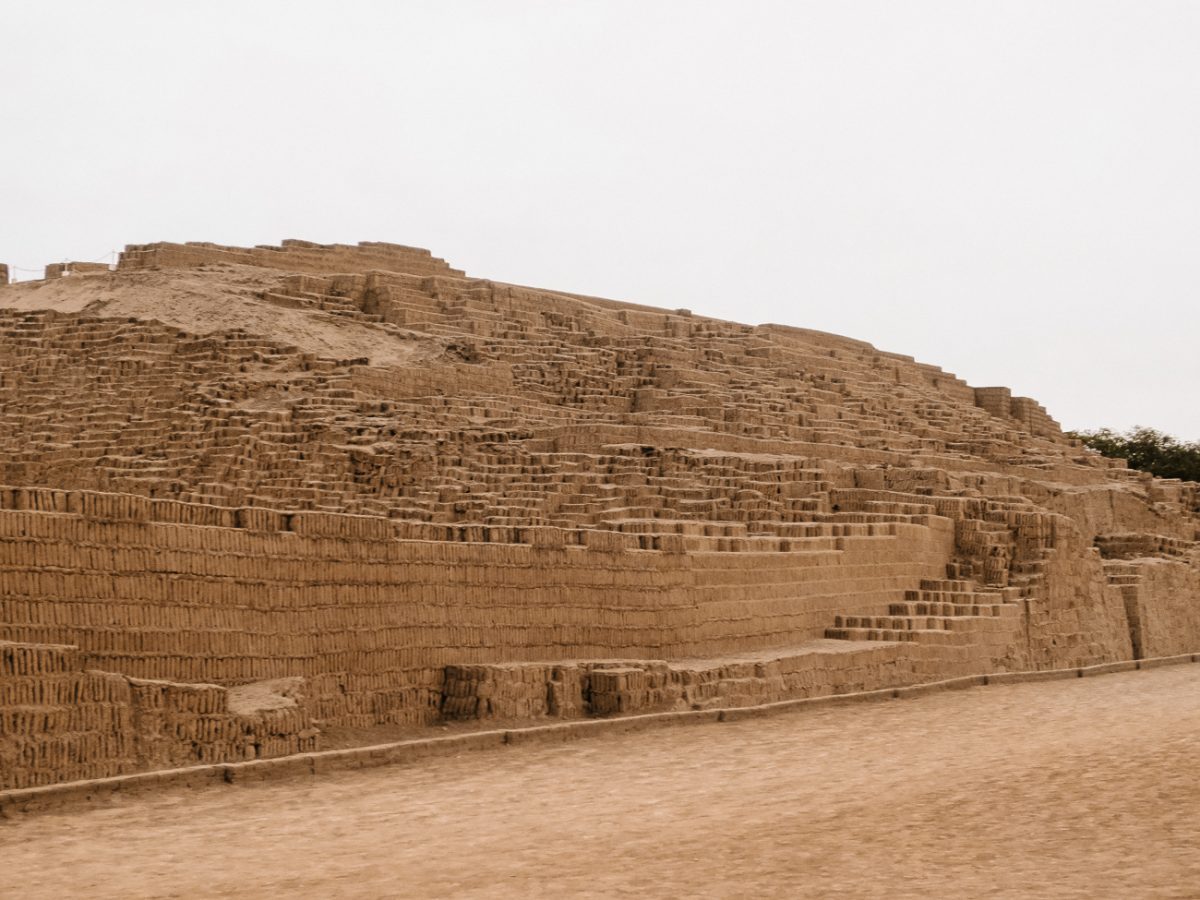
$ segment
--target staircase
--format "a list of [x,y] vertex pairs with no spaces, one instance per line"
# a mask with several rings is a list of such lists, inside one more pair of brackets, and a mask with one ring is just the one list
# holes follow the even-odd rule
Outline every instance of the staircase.
[[946,674],[973,674],[996,670],[1021,635],[1024,606],[1020,588],[984,588],[972,581],[960,579],[924,579],[917,590],[906,590],[904,601],[890,604],[886,615],[836,616],[834,626],[826,630],[825,638],[846,641],[877,641],[910,643],[926,649],[918,654],[936,661]]

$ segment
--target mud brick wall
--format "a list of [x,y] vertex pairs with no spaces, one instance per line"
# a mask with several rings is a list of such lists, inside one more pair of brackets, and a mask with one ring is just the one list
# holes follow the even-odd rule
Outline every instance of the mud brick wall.
[[[1055,479],[1105,479],[1103,471],[1060,464],[1068,446],[1042,441],[1031,455],[1027,434],[958,398],[964,388],[952,378],[859,345],[827,349],[746,327],[660,313],[640,334],[621,314],[594,303],[466,279],[375,274],[285,275],[296,302],[313,305],[315,317],[348,316],[403,343],[419,364],[378,367],[365,358],[326,361],[266,337],[235,331],[197,335],[148,321],[0,309],[0,478],[12,484],[117,491],[212,505],[325,510],[448,523],[504,519],[513,524],[589,527],[603,520],[646,517],[743,522],[758,532],[831,513],[824,493],[846,463],[913,468],[917,453],[944,472],[994,464],[966,453],[1045,466]],[[404,333],[366,309],[403,313]],[[661,337],[666,321],[691,329],[683,339]],[[960,489],[947,475],[935,486],[940,492]]]
[[1062,437],[1061,426],[1053,420],[1042,406],[1030,398],[1013,396],[1009,388],[1001,387],[974,388],[974,400],[976,405],[997,417],[1016,420],[1026,430],[1031,434],[1047,438]]
[[559,664],[511,663],[488,665],[452,665],[446,667],[441,713],[447,719],[521,719],[547,717],[576,718],[589,713],[584,699],[586,667],[572,662]]
[[1035,668],[1055,668],[1090,665],[1110,661],[1131,659],[1134,655],[1129,623],[1121,595],[1108,581],[1099,550],[1091,546],[1068,518],[1054,517],[1058,526],[1053,539],[1054,548],[1042,563],[1043,570],[1031,601],[1027,635],[1030,658]]
[[356,245],[324,245],[298,240],[285,240],[278,246],[262,246],[251,248],[239,248],[201,242],[179,244],[164,242],[142,245],[129,245],[121,255],[118,266],[121,271],[153,267],[185,268],[217,263],[261,266],[299,272],[329,273],[363,271],[375,269],[424,275],[463,275],[461,271],[449,267],[443,260],[433,257],[427,250],[379,242],[361,242]]
[[107,263],[84,262],[66,262],[62,263],[50,264],[45,267],[44,278],[47,280],[79,274],[91,274],[104,273],[110,271],[110,267]]
[[318,749],[318,731],[313,727],[303,692],[303,679],[286,679],[271,683],[276,688],[266,691],[273,708],[259,709],[254,702],[239,702],[239,694],[247,691],[206,684],[182,684],[169,681],[129,678],[138,769],[149,769],[273,757]]
[[140,770],[271,757],[317,749],[318,733],[312,726],[299,681],[234,690],[211,684],[182,684],[133,678],[122,674],[83,669],[86,657],[79,647],[0,641],[0,790],[111,776]]
[[1134,652],[1140,658],[1173,655],[1195,651],[1200,645],[1200,605],[1195,598],[1200,597],[1200,572],[1182,561],[1162,558],[1142,558],[1104,564],[1110,581],[1122,596],[1130,626]]
[[794,652],[748,654],[749,658],[674,661],[658,660],[583,660],[552,663],[512,663],[447,667],[442,711],[446,718],[490,720],[597,716],[749,705],[905,685],[1020,666],[1013,646],[1024,638],[1021,620],[1006,614],[966,633],[945,632],[939,642],[897,641],[849,644],[829,641],[811,643]]
[[110,776],[133,769],[136,753],[132,717],[130,685],[124,677],[82,670],[82,655],[78,648],[66,646],[40,646],[0,641],[0,789],[43,785],[61,781]]
[[1161,534],[1128,531],[1096,535],[1095,544],[1105,559],[1129,559],[1149,557],[1164,557],[1186,558],[1196,544],[1192,541]]
[[[757,326],[466,277],[426,251],[391,244],[328,245],[289,240],[274,248],[165,243],[129,247],[114,274],[4,290],[17,309],[0,309],[0,484],[0,535],[0,640],[77,646],[78,670],[43,675],[93,687],[129,716],[70,721],[59,744],[29,745],[31,722],[55,739],[61,704],[0,703],[9,765],[19,742],[22,778],[41,779],[52,754],[64,773],[289,752],[313,745],[312,721],[355,726],[426,723],[441,715],[506,718],[621,713],[671,704],[741,703],[1011,668],[1075,666],[1194,643],[1200,487],[1128,471],[1069,440],[1040,406],[1003,388],[975,388],[941,370],[851,339],[785,326]],[[255,329],[282,312],[312,336],[348,324],[370,339],[348,359],[244,329],[207,330],[214,317],[136,318],[55,311],[88,306],[99,283],[141,291],[211,279],[214,316],[227,305],[250,304]],[[1101,560],[1095,539],[1131,530],[1166,536],[1162,540],[1100,539],[1109,555],[1165,554],[1176,569]],[[305,683],[277,705],[255,706],[265,680]],[[257,273],[179,271],[198,267],[261,266]]]
[[809,551],[680,553],[596,549],[602,537],[620,547],[637,546],[637,536],[590,531],[588,548],[385,539],[363,533],[362,522],[389,528],[387,520],[314,515],[325,527],[344,521],[345,535],[334,537],[146,522],[101,521],[70,514],[0,511],[0,639],[79,644],[94,667],[142,678],[230,685],[294,675],[307,678],[317,718],[342,724],[425,723],[437,715],[447,664],[624,657],[673,658],[723,655],[820,637],[836,612],[882,612],[922,578],[942,573],[952,550],[953,524],[933,516],[927,525],[894,524],[895,536],[820,538]]
[[1072,518],[1086,538],[1091,539],[1104,534],[1137,532],[1142,533],[1158,533],[1186,540],[1194,540],[1198,531],[1195,520],[1187,517],[1165,515],[1151,504],[1152,493],[1148,479],[1147,489],[1131,490],[1125,485],[1091,485],[1068,489],[1057,486],[1043,495],[1039,492],[1033,495],[1036,501],[1045,507]]

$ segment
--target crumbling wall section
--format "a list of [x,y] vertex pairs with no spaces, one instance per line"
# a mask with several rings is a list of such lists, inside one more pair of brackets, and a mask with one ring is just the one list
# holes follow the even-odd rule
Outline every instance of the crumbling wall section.
[[0,641],[0,790],[103,777],[156,768],[266,758],[317,749],[318,734],[303,702],[303,685],[298,681],[261,688],[255,702],[231,708],[228,688],[207,684],[186,684],[131,678],[123,674],[85,669],[87,657],[77,646]]
[[83,654],[74,646],[28,644],[0,641],[0,789],[37,786],[62,781],[111,776],[132,770],[136,756],[131,687],[127,679],[116,675],[83,670]]
[[1107,579],[1101,554],[1066,517],[1053,516],[1054,530],[1050,550],[1038,565],[1037,578],[1032,578],[1027,627],[1029,654],[1033,667],[1047,669],[1088,665],[1134,658],[1134,653],[1124,603],[1119,592]]
[[48,280],[66,277],[73,275],[98,274],[109,272],[112,268],[108,263],[68,261],[68,262],[49,264],[44,267],[44,278]]
[[1160,508],[1153,500],[1154,481],[1147,475],[1145,482],[1115,483],[1074,487],[1056,486],[1052,489],[1029,483],[1024,484],[1024,490],[1038,504],[1068,517],[1074,521],[1086,540],[1092,540],[1099,535],[1118,532],[1142,532],[1163,534],[1189,540],[1194,538],[1197,532],[1196,521]]
[[1135,558],[1105,563],[1105,567],[1111,583],[1123,598],[1130,628],[1134,654],[1139,658],[1166,656],[1196,651],[1200,644],[1200,570],[1179,559],[1157,558]]

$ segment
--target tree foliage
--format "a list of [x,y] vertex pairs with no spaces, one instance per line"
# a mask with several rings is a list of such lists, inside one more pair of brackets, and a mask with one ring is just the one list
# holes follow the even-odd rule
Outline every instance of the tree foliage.
[[1136,426],[1127,432],[1121,433],[1105,428],[1095,431],[1072,432],[1072,436],[1078,438],[1087,446],[1107,457],[1126,459],[1130,468],[1148,472],[1160,478],[1176,478],[1200,482],[1200,442],[1183,442],[1171,436],[1151,428]]

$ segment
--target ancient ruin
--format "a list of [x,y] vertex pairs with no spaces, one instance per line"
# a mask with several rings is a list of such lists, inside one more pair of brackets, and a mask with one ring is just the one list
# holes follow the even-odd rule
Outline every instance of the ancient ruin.
[[47,267],[45,280],[0,286],[0,790],[191,764],[275,757],[436,723],[513,722],[731,706],[913,684],[971,673],[1056,668],[1200,651],[1200,485],[1155,479],[1083,449],[1035,402],[996,387],[974,388],[941,369],[843,337],[782,325],[742,325],[674,311],[471,278],[425,251],[388,244],[328,245],[289,240],[274,248],[165,243],[127,247],[116,267],[72,262]]

